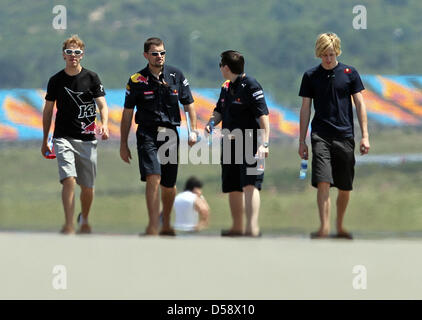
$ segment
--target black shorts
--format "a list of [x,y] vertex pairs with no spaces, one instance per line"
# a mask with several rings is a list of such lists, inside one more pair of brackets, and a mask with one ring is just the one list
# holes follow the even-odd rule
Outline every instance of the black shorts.
[[[153,174],[161,175],[160,185],[170,188],[175,186],[177,178],[179,157],[178,153],[179,145],[179,136],[176,128],[167,128],[164,130],[173,130],[172,138],[168,137],[163,141],[157,141],[158,133],[159,133],[158,128],[147,128],[139,126],[136,133],[139,164],[139,168],[142,181],[146,181],[146,176]],[[168,163],[162,164],[166,159]]]
[[312,147],[312,186],[317,187],[319,182],[326,182],[340,190],[349,191],[353,189],[355,158],[354,154],[355,142],[353,138],[340,138],[342,139],[322,137],[316,133],[312,133],[311,139]]
[[[231,144],[230,157],[230,163],[225,164],[223,163],[224,151],[222,147],[221,165],[222,169],[222,189],[223,193],[227,193],[235,191],[243,192],[243,187],[250,185],[255,186],[259,190],[261,190],[264,177],[264,173],[259,173],[256,169],[257,165],[256,160],[254,163],[248,164],[243,155],[242,160],[239,164],[235,163],[235,150],[234,139]],[[256,153],[256,147],[254,147],[253,153]]]

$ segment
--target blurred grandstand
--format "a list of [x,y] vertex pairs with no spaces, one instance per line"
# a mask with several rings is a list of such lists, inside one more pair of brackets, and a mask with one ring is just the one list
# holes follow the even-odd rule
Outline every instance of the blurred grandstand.
[[[393,76],[363,75],[362,79],[366,88],[363,94],[366,102],[369,120],[384,126],[422,126],[422,76]],[[0,141],[12,141],[33,140],[42,139],[42,110],[44,102],[45,91],[33,89],[9,89],[0,91]],[[273,99],[266,97],[270,110],[271,133],[274,140],[287,137],[294,138],[298,136],[299,126],[299,120],[298,109],[289,108],[276,103]],[[193,89],[198,120],[198,128],[203,128],[213,109],[219,93],[219,89]],[[109,127],[112,139],[118,139],[120,134],[119,127],[122,108],[124,100],[124,89],[109,89],[106,96],[110,111],[109,116],[110,120]],[[182,128],[186,127],[184,117],[182,117]]]

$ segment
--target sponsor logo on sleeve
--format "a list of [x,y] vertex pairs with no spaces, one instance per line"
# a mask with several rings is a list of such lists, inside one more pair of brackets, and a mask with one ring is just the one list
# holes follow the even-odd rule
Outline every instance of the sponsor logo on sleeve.
[[353,71],[349,68],[345,68],[344,71],[344,73],[349,74]]
[[190,85],[189,84],[189,83],[187,79],[184,79],[183,84],[185,87]]
[[255,92],[251,95],[256,99],[254,100],[259,100],[263,98],[264,98],[263,90],[260,90]]
[[252,94],[254,98],[255,97],[259,95],[263,94],[263,90],[258,90],[260,91],[257,91]]

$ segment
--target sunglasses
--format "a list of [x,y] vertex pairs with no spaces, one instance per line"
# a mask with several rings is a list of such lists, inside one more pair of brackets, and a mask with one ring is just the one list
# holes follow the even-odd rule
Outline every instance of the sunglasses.
[[70,55],[74,54],[77,55],[81,55],[83,52],[83,50],[79,49],[65,49],[64,52],[66,55]]
[[161,55],[159,56],[164,56],[166,53],[166,51],[162,51],[160,52],[150,52],[151,55],[156,57],[157,56]]

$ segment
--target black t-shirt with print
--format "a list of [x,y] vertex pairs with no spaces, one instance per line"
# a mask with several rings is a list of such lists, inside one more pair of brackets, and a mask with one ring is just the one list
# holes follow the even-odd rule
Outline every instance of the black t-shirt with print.
[[81,72],[75,76],[71,76],[62,70],[50,78],[47,88],[47,93],[45,99],[48,101],[56,101],[57,112],[55,123],[54,138],[68,137],[85,141],[91,141],[96,139],[95,134],[96,105],[94,99],[105,95],[104,88],[97,74],[87,69],[82,68]]
[[325,69],[319,65],[305,72],[302,79],[299,96],[313,98],[315,113],[311,124],[312,132],[321,135],[329,137],[337,137],[346,138],[354,136],[354,129],[353,114],[351,96],[356,93],[361,92],[364,88],[361,79],[356,69],[351,66],[345,65],[339,62],[336,67],[330,70]]

